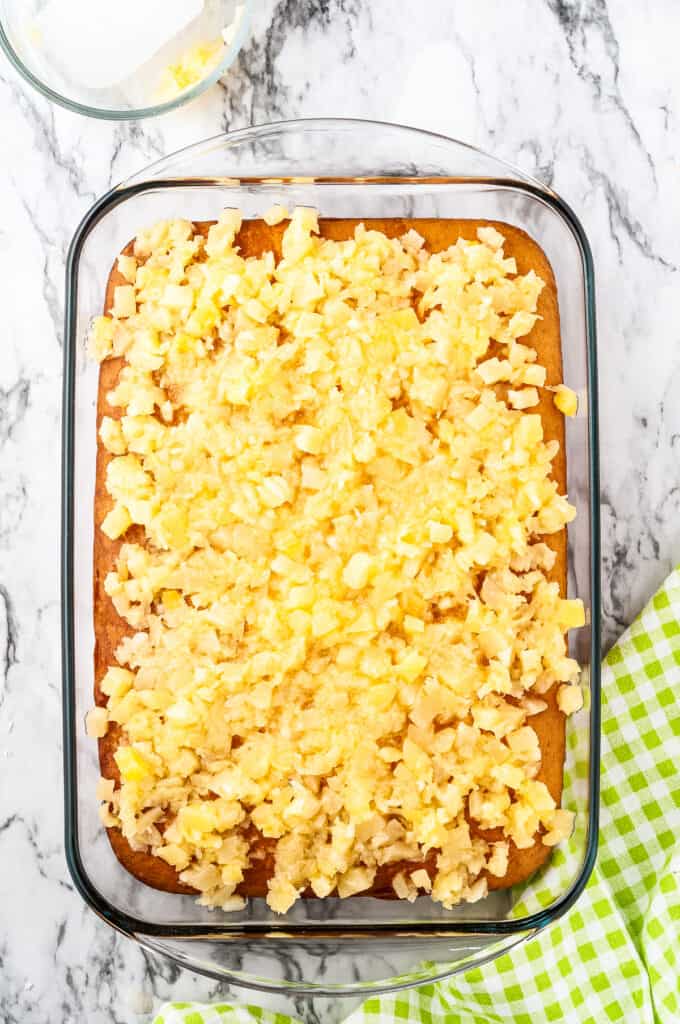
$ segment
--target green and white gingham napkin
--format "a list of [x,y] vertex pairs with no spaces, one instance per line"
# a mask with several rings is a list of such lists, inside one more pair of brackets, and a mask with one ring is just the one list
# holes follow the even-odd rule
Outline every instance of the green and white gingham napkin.
[[[564,917],[530,940],[485,966],[444,981],[392,995],[373,997],[348,1016],[346,1024],[543,1024],[558,1021],[598,1024],[625,1021],[629,1024],[678,1024],[680,1020],[680,568],[675,571],[606,658],[603,676],[602,788],[599,858],[584,894]],[[250,1006],[173,1004],[163,1007],[152,1024],[294,1024],[291,1018]],[[549,879],[543,874],[537,888],[530,885],[523,897],[524,906],[540,903]],[[565,870],[570,854],[558,849],[551,870]],[[579,784],[577,779],[565,778],[565,803],[569,806],[569,788]]]

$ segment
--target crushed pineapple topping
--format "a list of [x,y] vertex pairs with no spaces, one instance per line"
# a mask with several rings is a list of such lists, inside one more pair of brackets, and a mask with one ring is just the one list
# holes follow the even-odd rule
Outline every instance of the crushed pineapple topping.
[[[506,874],[510,839],[522,850],[541,838],[549,846],[570,834],[572,814],[558,808],[538,773],[542,753],[530,717],[546,707],[542,696],[556,683],[564,711],[576,709],[578,665],[566,655],[565,631],[585,622],[582,603],[563,599],[548,574],[556,556],[541,538],[561,530],[575,513],[550,476],[558,442],[544,442],[541,417],[531,410],[547,377],[530,346],[519,341],[533,329],[542,281],[532,272],[519,276],[494,227],[435,255],[412,230],[398,240],[360,226],[347,242],[319,238],[316,211],[298,207],[283,235],[282,256],[242,257],[235,241],[242,216],[227,209],[205,238],[187,221],[163,222],[137,237],[133,256],[121,257],[112,314],[95,320],[91,340],[98,359],[123,355],[125,362],[108,401],[122,416],[102,419],[101,440],[112,455],[105,482],[113,504],[101,527],[114,540],[138,523],[146,542],[123,544],[105,589],[131,629],[101,683],[108,707],[89,721],[94,736],[118,722],[125,738],[115,754],[121,785],[100,787],[105,823],[119,827],[134,849],[148,850],[174,867],[206,904],[232,909],[251,854],[253,828],[272,844],[274,865],[267,901],[284,913],[304,890],[347,897],[370,888],[380,865],[411,863],[392,880],[397,895],[410,899],[423,890],[446,906],[485,895],[487,875]],[[486,841],[479,829],[500,829],[501,839]],[[417,866],[433,850],[432,871]]]
[[217,67],[223,55],[225,44],[221,37],[210,41],[198,43],[182,55],[177,62],[167,66],[162,73],[156,96],[157,102],[168,102],[200,82]]

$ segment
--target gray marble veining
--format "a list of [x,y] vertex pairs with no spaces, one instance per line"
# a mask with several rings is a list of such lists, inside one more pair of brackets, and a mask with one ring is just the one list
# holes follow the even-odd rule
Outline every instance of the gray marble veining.
[[[0,983],[0,1020],[8,1024],[144,1022],[162,998],[227,997],[229,990],[144,954],[85,910],[67,875],[62,850],[58,557],[60,393],[64,258],[72,232],[86,209],[107,187],[165,153],[224,129],[297,116],[344,115],[399,121],[453,135],[489,149],[550,183],[574,207],[590,235],[597,271],[601,382],[604,645],[612,643],[680,555],[680,322],[677,315],[680,207],[679,168],[680,73],[676,56],[680,7],[674,0],[632,4],[625,0],[478,0],[474,4],[435,0],[419,5],[391,0],[261,0],[250,40],[223,83],[190,107],[151,123],[120,125],[88,121],[51,106],[26,86],[5,61],[0,66],[0,306],[3,322],[0,367]],[[256,997],[261,1003],[293,1011],[308,1024],[333,1024],[350,1008],[347,1003]]]

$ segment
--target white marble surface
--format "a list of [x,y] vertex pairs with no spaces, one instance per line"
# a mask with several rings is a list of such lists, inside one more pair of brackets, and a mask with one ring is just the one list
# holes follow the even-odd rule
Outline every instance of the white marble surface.
[[[680,10],[676,0],[537,0],[409,3],[404,0],[262,0],[249,43],[225,82],[191,107],[155,122],[118,126],[86,120],[48,105],[0,61],[0,306],[3,316],[0,385],[0,1018],[4,1023],[74,1022],[130,1024],[148,1019],[144,1001],[214,995],[218,986],[147,957],[93,916],[72,889],[62,852],[58,554],[60,392],[64,257],[72,231],[91,202],[112,184],[166,152],[223,129],[296,116],[345,115],[399,121],[464,138],[515,162],[551,183],[577,210],[591,239],[597,269],[601,382],[605,644],[615,639],[680,555],[680,328],[677,313],[680,217],[678,178],[680,75],[676,55]],[[263,999],[266,1004],[292,1008],[307,1022],[339,1020],[348,1004]]]

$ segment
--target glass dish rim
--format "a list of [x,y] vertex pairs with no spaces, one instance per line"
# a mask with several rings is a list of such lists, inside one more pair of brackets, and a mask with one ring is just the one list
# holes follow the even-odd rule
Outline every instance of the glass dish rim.
[[[314,177],[314,185],[334,184],[363,185],[474,184],[513,189],[546,203],[567,225],[577,241],[584,271],[585,320],[589,398],[588,417],[588,475],[593,504],[590,526],[591,635],[590,640],[590,732],[588,840],[581,872],[571,887],[556,903],[525,918],[489,921],[381,922],[310,926],[309,922],[241,922],[232,929],[219,924],[160,924],[136,918],[112,905],[90,881],[81,858],[78,838],[75,697],[75,660],[73,563],[74,464],[75,424],[74,410],[76,346],[77,274],[81,251],[91,231],[108,212],[138,194],[167,188],[224,186],[225,177],[141,178],[146,173],[153,174],[154,164],[132,180],[114,187],[92,205],[75,231],[67,256],[62,409],[62,488],[61,573],[65,842],[66,860],[74,885],[87,905],[116,929],[130,936],[145,935],[158,938],[219,938],[232,941],[262,937],[285,940],[351,939],[377,935],[394,938],[443,938],[468,934],[502,936],[542,929],[569,909],[584,889],[595,862],[598,844],[601,658],[600,647],[601,616],[598,409],[594,275],[592,254],[585,232],[573,211],[554,191],[525,178],[472,176]],[[406,126],[341,118],[278,122],[213,137],[179,152],[183,152],[222,138],[230,144],[256,134],[259,129],[295,126],[323,127],[350,123],[395,128]],[[484,155],[483,151],[450,138],[409,128],[413,132],[453,142]],[[242,177],[237,180],[251,184],[272,182],[267,178]],[[277,177],[276,184],[283,186],[293,178]]]
[[70,111],[86,117],[92,117],[100,120],[119,121],[139,120],[164,114],[176,109],[197,98],[220,79],[234,62],[240,51],[249,32],[257,0],[241,0],[244,6],[237,30],[231,43],[226,47],[224,55],[213,71],[193,86],[172,99],[156,104],[124,110],[104,107],[95,107],[71,98],[55,90],[32,71],[19,55],[12,44],[0,17],[0,49],[23,79],[45,98]]

